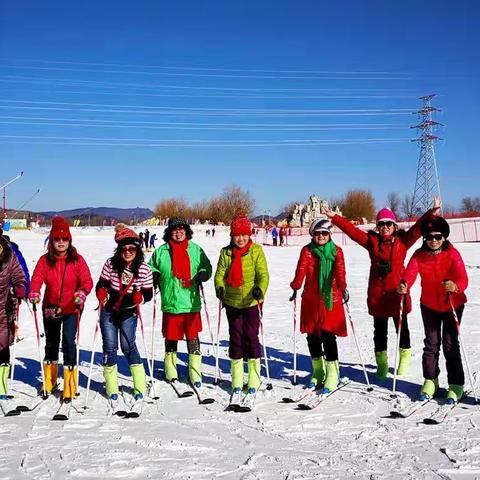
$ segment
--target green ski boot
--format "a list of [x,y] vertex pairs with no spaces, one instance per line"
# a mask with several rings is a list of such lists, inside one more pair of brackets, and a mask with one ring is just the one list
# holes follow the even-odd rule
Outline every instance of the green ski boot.
[[312,358],[312,368],[313,372],[308,387],[313,389],[318,387],[318,386],[322,385],[325,380],[325,359],[323,356],[321,357]]
[[248,359],[248,393],[255,393],[259,388],[261,383],[260,368],[260,359]]
[[189,363],[188,367],[189,375],[189,379],[192,385],[193,385],[197,388],[200,388],[202,384],[202,376],[201,372],[202,356],[199,354],[189,354]]
[[0,365],[0,399],[7,399],[8,389],[8,380],[10,369],[10,364],[6,363]]
[[135,364],[130,366],[134,387],[134,394],[135,400],[141,400],[147,392],[146,376],[143,364]]
[[375,352],[375,356],[377,365],[376,378],[379,380],[384,380],[387,378],[388,372],[388,358],[387,351],[381,351],[379,352]]
[[103,373],[105,381],[106,393],[107,397],[115,399],[118,398],[119,391],[118,380],[118,375],[117,364],[109,366],[110,365],[105,365],[103,369]]
[[244,374],[243,358],[239,359],[231,359],[231,366],[232,388],[233,391],[238,392],[243,388]]
[[439,386],[438,381],[438,379],[424,379],[424,382],[420,392],[419,400],[422,401],[433,398],[437,391]]
[[326,376],[322,393],[326,394],[331,392],[337,388],[339,381],[339,364],[338,360],[334,361],[326,361]]
[[400,348],[399,353],[399,362],[397,371],[397,375],[400,376],[406,376],[408,373],[411,361],[411,348],[405,349]]
[[177,352],[166,352],[164,359],[164,367],[165,377],[168,382],[178,379],[177,368]]
[[464,390],[463,385],[460,385],[450,384],[447,396],[447,404],[451,405],[459,402],[462,398],[464,394]]

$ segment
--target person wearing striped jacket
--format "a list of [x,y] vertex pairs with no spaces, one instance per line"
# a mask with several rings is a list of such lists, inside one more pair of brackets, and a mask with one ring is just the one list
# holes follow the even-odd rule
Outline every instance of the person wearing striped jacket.
[[134,383],[134,396],[136,400],[142,399],[146,392],[146,379],[145,370],[136,343],[136,333],[139,304],[150,301],[153,297],[153,286],[152,273],[148,265],[144,261],[144,256],[140,239],[136,233],[122,224],[116,226],[115,241],[117,245],[114,255],[105,262],[96,287],[96,294],[102,309],[100,319],[100,325],[103,342],[103,362],[107,396],[112,400],[117,400],[119,392],[117,364],[117,356],[118,344],[120,339],[120,347],[128,362]]

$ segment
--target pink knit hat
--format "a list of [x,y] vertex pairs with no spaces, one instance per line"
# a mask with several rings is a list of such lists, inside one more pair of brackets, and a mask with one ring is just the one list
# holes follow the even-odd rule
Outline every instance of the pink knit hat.
[[397,224],[397,220],[396,216],[393,212],[393,211],[386,207],[382,209],[377,213],[376,221],[378,225],[379,222],[386,221],[391,221]]

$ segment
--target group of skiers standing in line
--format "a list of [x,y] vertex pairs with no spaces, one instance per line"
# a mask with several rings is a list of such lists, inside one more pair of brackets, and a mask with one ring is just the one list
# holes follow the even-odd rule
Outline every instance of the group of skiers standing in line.
[[[411,358],[411,348],[407,317],[411,307],[409,291],[419,273],[422,280],[421,310],[425,328],[423,363],[424,383],[420,391],[423,397],[433,396],[438,388],[439,354],[441,344],[446,358],[450,401],[458,402],[463,395],[464,376],[453,309],[460,321],[466,300],[467,275],[460,254],[448,240],[449,224],[437,215],[440,205],[436,200],[434,207],[423,215],[408,231],[399,229],[393,212],[385,208],[378,212],[376,230],[364,232],[333,211],[325,209],[323,213],[330,219],[315,219],[310,226],[311,241],[302,248],[291,288],[293,301],[303,284],[300,330],[307,335],[307,342],[312,360],[312,374],[308,388],[323,388],[324,394],[334,390],[339,382],[339,364],[336,336],[347,336],[343,303],[349,302],[343,250],[331,240],[332,223],[369,251],[371,261],[367,304],[374,321],[374,344],[378,380],[388,376],[387,340],[388,318],[392,317],[397,330],[401,324],[399,375],[407,374]],[[202,284],[212,277],[212,266],[203,249],[192,241],[193,232],[184,218],[170,218],[163,237],[165,243],[156,249],[147,264],[144,259],[141,240],[136,232],[123,225],[117,225],[115,235],[116,251],[105,263],[95,288],[100,310],[100,326],[103,342],[103,363],[107,397],[118,398],[117,350],[119,345],[130,367],[136,399],[143,398],[147,390],[145,370],[135,341],[141,303],[150,301],[158,288],[161,297],[162,333],[165,340],[164,372],[168,382],[177,380],[177,341],[185,339],[187,344],[189,381],[199,389],[202,383],[202,359],[198,334],[202,330],[201,309]],[[58,216],[53,221],[47,251],[38,261],[31,280],[28,299],[35,306],[39,303],[42,284],[46,285],[42,307],[45,336],[44,383],[42,389],[46,395],[57,388],[59,343],[61,339],[64,356],[64,401],[73,398],[77,390],[77,364],[75,339],[84,303],[94,285],[86,262],[73,246],[69,225]],[[214,279],[216,295],[225,309],[229,326],[232,391],[238,393],[244,387],[244,362],[247,364],[247,390],[253,394],[261,385],[260,367],[261,348],[258,336],[261,325],[262,308],[269,282],[268,268],[263,248],[251,240],[252,225],[244,215],[237,215],[230,225],[230,243],[221,250]],[[13,313],[6,308],[7,297],[19,301],[27,295],[25,275],[7,240],[0,238],[0,399],[6,396],[12,334],[9,323]],[[422,236],[423,246],[415,252],[406,269],[404,263],[407,250]]]

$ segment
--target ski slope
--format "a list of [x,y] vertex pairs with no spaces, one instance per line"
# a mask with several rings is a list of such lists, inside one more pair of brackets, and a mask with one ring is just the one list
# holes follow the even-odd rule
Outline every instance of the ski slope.
[[[287,479],[388,478],[467,479],[480,478],[480,410],[469,397],[440,425],[424,425],[421,420],[438,406],[437,401],[409,419],[386,419],[393,405],[389,395],[392,378],[380,385],[374,378],[373,325],[366,309],[366,293],[369,261],[366,251],[355,245],[344,246],[351,312],[374,392],[368,394],[352,335],[338,341],[342,376],[349,377],[352,382],[311,412],[297,410],[294,404],[280,404],[281,398],[297,393],[290,383],[293,363],[293,304],[288,302],[291,281],[301,247],[309,237],[290,238],[288,247],[265,247],[271,278],[264,310],[264,325],[273,389],[258,392],[254,412],[248,413],[224,412],[229,400],[228,328],[223,314],[220,337],[220,364],[223,384],[213,387],[214,359],[206,319],[203,313],[202,349],[204,356],[205,394],[217,400],[212,405],[199,405],[195,397],[179,399],[169,385],[160,380],[155,383],[159,402],[147,401],[139,419],[124,419],[109,415],[103,388],[100,345],[98,341],[88,410],[83,409],[93,333],[97,314],[95,296],[89,296],[81,324],[80,398],[76,399],[69,421],[51,422],[58,401],[52,396],[35,410],[16,417],[0,417],[0,476],[3,480],[27,478],[42,479],[145,478],[178,479]],[[478,371],[480,362],[480,251],[477,243],[456,244],[467,264],[470,284],[467,294],[469,301],[464,314],[463,337],[473,372]],[[26,307],[22,304],[20,323],[21,340],[17,345],[17,360],[13,393],[19,402],[27,402],[35,393],[40,377],[33,319]],[[106,259],[114,250],[113,228],[98,228],[72,229],[74,244],[86,259],[95,282]],[[418,282],[413,291],[414,310],[410,317],[413,353],[411,374],[397,383],[403,404],[416,397],[422,380],[421,367],[423,332],[418,303],[419,287]],[[31,271],[43,250],[43,242],[48,231],[12,232],[12,239],[19,244]],[[194,240],[203,247],[215,268],[220,248],[228,242],[228,229],[217,228],[216,238],[205,237],[204,226],[195,228]],[[305,338],[297,333],[299,381],[308,379],[310,361]],[[213,280],[204,285],[212,328],[216,329],[219,306],[214,294]],[[155,348],[155,377],[161,380],[163,371],[163,343],[158,314]],[[132,385],[127,366],[122,356],[119,375],[127,399]],[[152,326],[152,306],[152,301],[142,309],[146,328],[147,343],[150,349]],[[179,342],[180,375],[185,376],[187,356],[185,342]],[[389,352],[390,364],[393,368],[395,337],[390,323]],[[139,328],[137,335],[139,348],[144,358],[143,344]],[[441,385],[446,387],[446,375],[442,359]],[[148,228],[161,239],[164,228]]]

